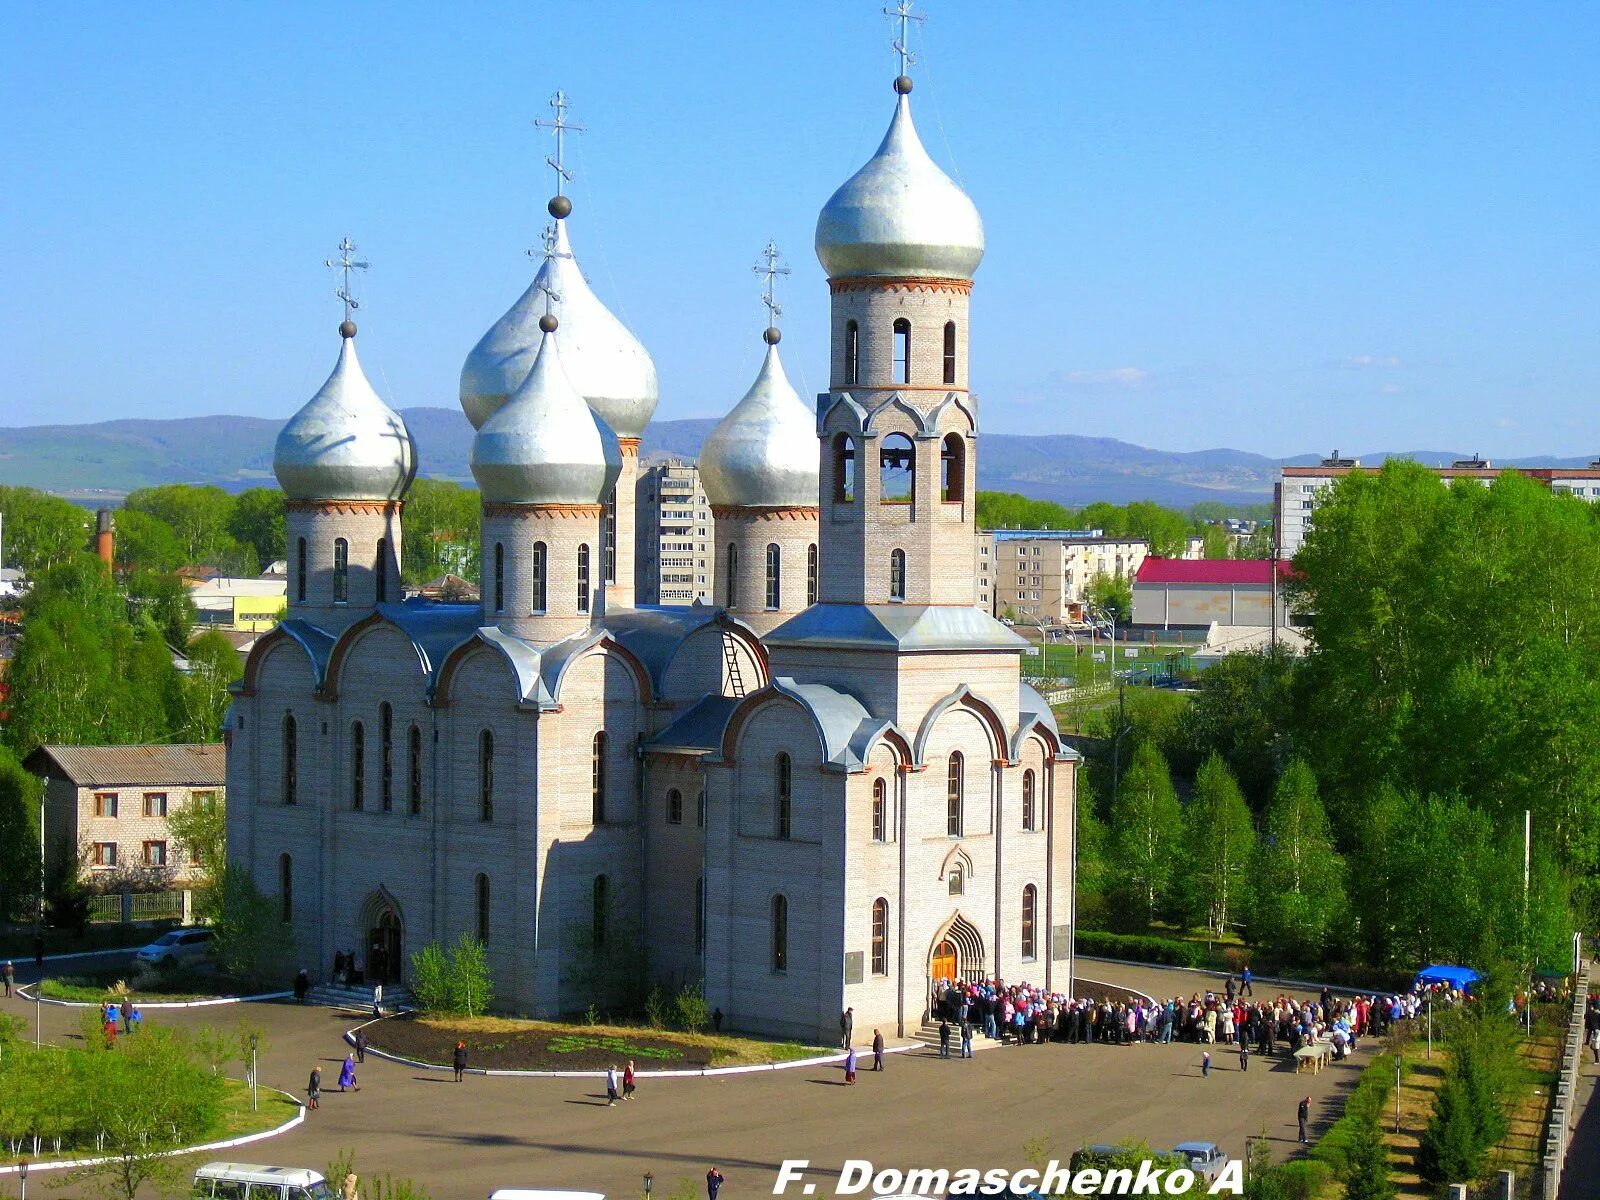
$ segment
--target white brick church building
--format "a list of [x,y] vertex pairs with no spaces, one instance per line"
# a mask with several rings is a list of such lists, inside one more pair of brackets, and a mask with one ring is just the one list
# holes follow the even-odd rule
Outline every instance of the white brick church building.
[[228,854],[276,899],[302,964],[324,975],[338,950],[356,949],[370,973],[401,980],[416,948],[470,931],[486,941],[501,1005],[533,1015],[580,1011],[592,1000],[581,965],[618,938],[643,949],[637,969],[670,988],[696,980],[733,1029],[830,1042],[848,1005],[858,1025],[906,1035],[923,1022],[934,978],[998,976],[1067,991],[1071,983],[1074,763],[1044,702],[1019,676],[1021,641],[973,604],[977,405],[968,388],[968,306],[984,235],[975,206],[926,154],[911,120],[909,78],[897,78],[894,116],[878,152],[822,208],[815,240],[833,300],[830,390],[806,406],[785,379],[773,327],[759,377],[706,443],[700,465],[715,519],[716,606],[634,607],[634,502],[639,438],[657,403],[656,372],[645,350],[589,290],[568,245],[569,199],[556,195],[544,263],[533,285],[481,340],[462,369],[461,404],[477,429],[471,462],[483,496],[481,605],[402,600],[398,570],[404,497],[416,467],[411,434],[362,375],[348,319],[335,372],[281,433],[274,464],[288,504],[288,617],[254,646],[228,721]]

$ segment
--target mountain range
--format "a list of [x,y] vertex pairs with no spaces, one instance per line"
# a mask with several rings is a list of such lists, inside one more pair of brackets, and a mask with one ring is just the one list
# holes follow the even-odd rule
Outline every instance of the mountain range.
[[[0,428],[0,484],[31,486],[80,499],[114,498],[135,488],[164,483],[214,483],[231,490],[273,483],[270,460],[282,420],[237,416],[170,419],[125,419],[92,424]],[[1115,439],[1064,434],[1016,435],[985,433],[979,441],[979,485],[982,489],[1015,492],[1072,506],[1098,501],[1149,500],[1180,508],[1205,500],[1244,504],[1269,501],[1279,465],[1315,465],[1320,456],[1312,453],[1282,460],[1230,448],[1180,452],[1151,449]],[[474,431],[458,409],[419,406],[402,412],[417,442],[423,475],[471,482],[468,459]],[[647,428],[642,449],[645,458],[693,457],[716,422],[710,419],[658,421]],[[1407,457],[1431,464],[1467,456],[1450,450],[1361,454],[1362,462],[1377,463],[1388,457]],[[1495,460],[1503,466],[1582,466],[1590,460],[1586,457]]]

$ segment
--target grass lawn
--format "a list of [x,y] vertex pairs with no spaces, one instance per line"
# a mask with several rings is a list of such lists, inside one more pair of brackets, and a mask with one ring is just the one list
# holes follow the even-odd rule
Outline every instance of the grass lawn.
[[466,1041],[469,1065],[474,1068],[537,1070],[595,1070],[634,1059],[639,1071],[744,1065],[762,1065],[811,1057],[825,1051],[798,1043],[765,1041],[733,1035],[658,1030],[643,1026],[577,1024],[484,1016],[471,1018],[417,1016],[392,1018],[366,1028],[374,1047],[418,1061],[448,1066],[456,1041]]
[[237,995],[252,994],[256,989],[222,975],[189,971],[176,971],[165,975],[135,976],[128,966],[58,977],[46,977],[39,985],[43,998],[74,1002],[104,1002],[111,998],[111,989],[125,983],[135,1003],[177,1002]]

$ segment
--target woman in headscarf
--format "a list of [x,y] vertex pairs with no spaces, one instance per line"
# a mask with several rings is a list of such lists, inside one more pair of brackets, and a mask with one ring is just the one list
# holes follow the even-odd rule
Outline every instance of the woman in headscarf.
[[353,1058],[347,1054],[341,1067],[338,1083],[341,1093],[348,1089],[360,1090],[357,1080]]

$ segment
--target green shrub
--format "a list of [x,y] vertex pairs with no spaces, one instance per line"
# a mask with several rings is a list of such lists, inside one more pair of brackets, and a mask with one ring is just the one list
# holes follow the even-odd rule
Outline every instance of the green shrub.
[[678,1026],[687,1032],[696,1033],[703,1031],[710,1023],[710,1007],[705,1000],[702,988],[695,984],[685,984],[675,999],[674,1004]]
[[645,1000],[645,1016],[649,1027],[654,1030],[662,1030],[666,1028],[669,1010],[669,1003],[661,987],[657,985],[652,987]]
[[1120,934],[1091,931],[1078,931],[1075,948],[1079,954],[1187,967],[1203,967],[1208,965],[1209,956],[1206,947],[1200,943],[1175,940],[1146,935]]
[[412,993],[422,1011],[431,1014],[466,1016],[476,1016],[486,1012],[493,999],[493,984],[483,944],[471,935],[463,933],[452,947],[443,950],[437,942],[430,942],[411,956]]
[[1395,1067],[1393,1056],[1380,1053],[1363,1071],[1346,1104],[1345,1112],[1322,1137],[1312,1151],[1312,1158],[1323,1163],[1341,1178],[1345,1178],[1359,1159],[1365,1142],[1371,1140],[1373,1130],[1380,1129],[1382,1117],[1394,1083]]

